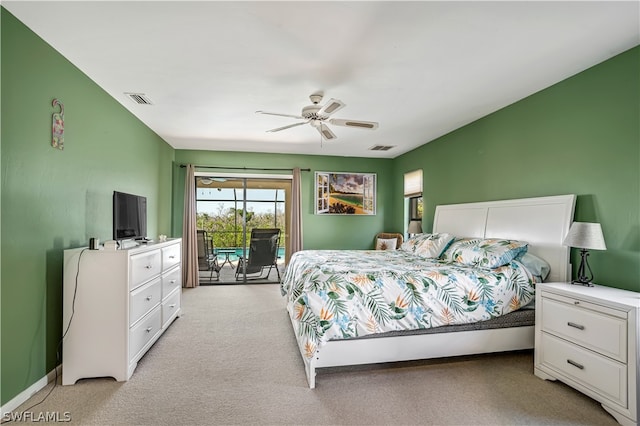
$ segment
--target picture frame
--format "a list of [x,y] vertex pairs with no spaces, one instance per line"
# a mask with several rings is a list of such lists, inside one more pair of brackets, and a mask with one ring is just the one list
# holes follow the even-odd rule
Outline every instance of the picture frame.
[[315,214],[322,215],[376,215],[376,201],[377,185],[375,173],[331,172],[315,171]]

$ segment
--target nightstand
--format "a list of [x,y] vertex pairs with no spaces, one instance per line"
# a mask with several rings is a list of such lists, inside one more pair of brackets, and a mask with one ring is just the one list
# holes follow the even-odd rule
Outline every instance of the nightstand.
[[598,401],[622,425],[638,425],[638,344],[640,293],[600,286],[586,287],[564,283],[545,283],[537,285],[536,292],[535,358],[534,375],[546,380],[559,380]]

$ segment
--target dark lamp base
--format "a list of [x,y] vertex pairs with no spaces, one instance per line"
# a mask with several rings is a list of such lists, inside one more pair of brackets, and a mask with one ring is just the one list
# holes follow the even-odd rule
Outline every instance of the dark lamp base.
[[[595,285],[591,282],[593,279],[593,274],[587,259],[589,254],[587,249],[581,249],[580,253],[581,255],[581,259],[580,264],[578,270],[577,279],[572,281],[572,284],[579,284],[585,286],[592,287]],[[586,273],[587,269],[590,272],[588,277]]]

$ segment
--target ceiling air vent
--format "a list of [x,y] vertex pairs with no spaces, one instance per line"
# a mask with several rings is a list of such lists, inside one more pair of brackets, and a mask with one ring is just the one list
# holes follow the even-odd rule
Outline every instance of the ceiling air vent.
[[371,147],[370,146],[369,150],[376,151],[387,151],[395,147],[396,146],[384,145],[375,145]]
[[125,93],[125,96],[126,95],[132,99],[135,103],[145,105],[152,105],[152,103],[148,97],[144,94],[140,93]]

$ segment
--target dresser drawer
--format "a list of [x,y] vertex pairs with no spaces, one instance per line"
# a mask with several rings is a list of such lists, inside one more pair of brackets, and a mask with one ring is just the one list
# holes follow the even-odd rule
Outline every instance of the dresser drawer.
[[167,273],[162,276],[162,295],[163,299],[177,288],[182,287],[181,278],[181,268],[178,267]]
[[181,262],[181,251],[180,244],[173,244],[173,245],[166,247],[161,248],[162,254],[162,265],[163,271],[166,271],[173,267]]
[[542,333],[542,364],[558,372],[609,400],[624,407],[628,407],[627,394],[627,369],[626,365],[610,359],[546,333]]
[[131,362],[135,360],[143,348],[157,335],[161,332],[161,306],[159,305],[129,330],[129,361]]
[[148,312],[160,303],[162,296],[162,290],[161,279],[159,278],[137,288],[130,293],[130,302],[129,307],[130,311],[129,318],[130,319],[129,324],[130,326],[134,324]]
[[[564,302],[542,297],[542,331],[548,332],[573,342],[619,361],[625,362],[627,358],[627,320],[594,310],[583,308],[578,304],[572,305]],[[619,312],[622,316],[625,312]]]
[[130,289],[133,289],[147,281],[155,276],[160,274],[161,270],[161,253],[159,249],[131,256],[130,261]]
[[162,304],[162,324],[163,328],[174,318],[180,309],[181,301],[181,290],[177,290],[166,299]]

